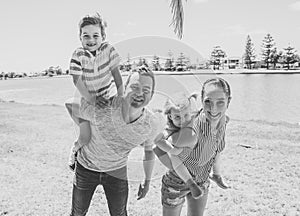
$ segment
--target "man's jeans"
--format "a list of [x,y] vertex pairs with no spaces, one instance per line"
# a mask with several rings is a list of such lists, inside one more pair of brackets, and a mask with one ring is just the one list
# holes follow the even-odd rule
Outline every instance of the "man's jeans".
[[111,172],[97,172],[89,170],[85,168],[77,162],[76,166],[74,179],[73,186],[72,203],[72,207],[71,216],[83,216],[87,213],[92,197],[97,186],[100,184],[103,186],[111,216],[127,216],[127,211],[126,207],[128,198],[128,190],[127,171],[127,167],[124,167],[118,170]]

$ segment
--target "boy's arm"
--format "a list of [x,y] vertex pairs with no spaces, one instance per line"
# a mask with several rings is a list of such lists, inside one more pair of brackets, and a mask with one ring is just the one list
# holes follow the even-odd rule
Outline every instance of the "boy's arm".
[[115,67],[111,72],[115,82],[117,89],[118,96],[123,96],[124,90],[123,82],[122,77],[119,70],[119,67]]
[[96,98],[91,95],[83,82],[82,77],[81,75],[72,75],[73,79],[73,82],[76,87],[80,93],[82,97],[83,97],[89,102],[92,104],[94,104],[96,100]]

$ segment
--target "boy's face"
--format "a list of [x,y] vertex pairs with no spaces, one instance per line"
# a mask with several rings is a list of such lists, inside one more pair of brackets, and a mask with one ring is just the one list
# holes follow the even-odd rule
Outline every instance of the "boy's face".
[[102,42],[102,38],[101,31],[100,27],[97,25],[86,25],[88,26],[84,26],[81,30],[80,40],[81,40],[83,48],[84,48],[92,52],[97,50],[100,46]]

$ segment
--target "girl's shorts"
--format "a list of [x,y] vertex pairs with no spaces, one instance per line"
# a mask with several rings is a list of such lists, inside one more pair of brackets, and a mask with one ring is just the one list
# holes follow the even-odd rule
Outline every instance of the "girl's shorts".
[[[163,206],[170,207],[174,207],[182,205],[185,201],[185,196],[190,193],[188,186],[185,183],[181,178],[180,179],[173,169],[172,171],[168,171],[163,177],[162,179],[161,196],[161,201]],[[197,181],[197,185],[200,186],[203,190],[205,195],[206,194],[208,193],[210,183],[208,178],[208,180],[207,181],[198,183]]]

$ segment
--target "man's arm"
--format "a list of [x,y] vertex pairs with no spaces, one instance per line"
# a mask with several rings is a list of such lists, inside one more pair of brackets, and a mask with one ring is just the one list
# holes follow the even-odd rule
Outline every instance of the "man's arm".
[[143,183],[141,184],[140,184],[138,192],[138,200],[144,198],[149,190],[150,180],[151,180],[152,172],[154,167],[155,157],[153,150],[150,150],[145,148],[144,152],[143,167],[145,175],[145,179]]

